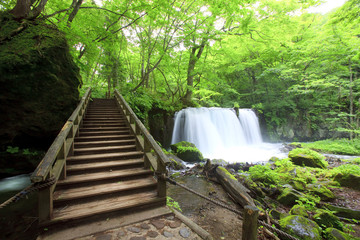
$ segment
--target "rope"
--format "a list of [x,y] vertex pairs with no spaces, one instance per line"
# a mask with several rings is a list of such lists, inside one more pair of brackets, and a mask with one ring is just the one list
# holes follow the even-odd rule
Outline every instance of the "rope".
[[0,209],[5,207],[12,203],[14,203],[18,201],[26,196],[30,193],[36,191],[37,191],[43,188],[48,187],[52,185],[56,182],[56,178],[52,177],[46,180],[46,181],[34,184],[32,184],[21,191],[0,205]]
[[[212,199],[193,190],[182,184],[178,183],[174,180],[168,177],[165,177],[165,180],[174,185],[176,185],[196,195],[213,203],[219,206],[229,210],[240,215],[240,219],[243,220],[242,214],[244,214],[242,212],[227,205],[218,201]],[[258,223],[261,225],[262,225],[268,229],[273,231],[282,236],[285,237],[290,240],[298,240],[298,239],[287,233],[278,229],[263,221],[259,220],[258,219]]]

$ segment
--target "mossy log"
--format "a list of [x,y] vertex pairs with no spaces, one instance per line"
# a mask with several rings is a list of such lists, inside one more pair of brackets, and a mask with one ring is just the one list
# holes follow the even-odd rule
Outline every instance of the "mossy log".
[[245,187],[230,173],[224,168],[222,167],[217,167],[215,173],[216,177],[225,190],[230,194],[233,199],[243,207],[247,206],[245,205],[255,206],[253,199],[248,194],[250,191]]

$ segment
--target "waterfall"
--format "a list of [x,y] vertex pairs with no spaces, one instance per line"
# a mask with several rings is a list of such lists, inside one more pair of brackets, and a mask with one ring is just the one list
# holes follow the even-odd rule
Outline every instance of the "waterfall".
[[244,129],[246,138],[247,139],[247,143],[252,144],[257,144],[262,143],[262,138],[260,130],[259,123],[258,119],[255,113],[252,109],[239,109],[239,116],[240,122],[241,124]]
[[195,144],[199,150],[203,153],[204,157],[211,158],[220,158],[232,162],[240,162],[267,161],[270,157],[275,155],[272,147],[263,143],[257,116],[252,109],[240,109],[238,117],[233,109],[225,108],[186,108],[176,113],[172,138],[172,144],[182,141],[187,141]]

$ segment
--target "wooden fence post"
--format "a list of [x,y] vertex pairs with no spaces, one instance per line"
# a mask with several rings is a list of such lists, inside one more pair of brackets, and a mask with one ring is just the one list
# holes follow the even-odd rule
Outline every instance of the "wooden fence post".
[[242,233],[242,240],[257,240],[258,220],[259,210],[258,208],[254,206],[246,205],[244,209],[244,215]]

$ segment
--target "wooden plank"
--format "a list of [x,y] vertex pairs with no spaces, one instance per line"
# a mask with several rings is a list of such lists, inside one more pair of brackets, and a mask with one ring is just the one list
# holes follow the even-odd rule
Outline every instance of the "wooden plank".
[[99,136],[89,136],[77,137],[76,136],[75,141],[90,140],[96,140],[94,139],[101,140],[107,139],[118,140],[124,139],[131,138],[129,139],[134,138],[134,136],[129,134],[127,135],[115,135]]
[[134,165],[143,164],[144,162],[143,158],[137,158],[139,159],[135,159],[116,161],[110,161],[93,163],[79,164],[72,164],[67,166],[67,171],[79,171],[86,170],[103,168],[116,167],[126,166],[130,165]]
[[125,181],[121,181],[113,183],[102,184],[93,186],[74,188],[56,191],[54,194],[54,201],[57,202],[72,200],[76,199],[89,197],[101,195],[118,192],[137,189],[141,188],[154,187],[156,186],[156,182],[153,177],[146,177],[148,178],[133,180]]
[[142,152],[138,151],[133,151],[131,152],[127,152],[113,153],[95,154],[88,155],[72,156],[67,158],[68,161],[75,161],[88,160],[105,159],[109,159],[127,157],[142,156],[143,154]]
[[126,170],[117,170],[109,172],[93,173],[83,174],[79,175],[69,176],[64,180],[59,180],[57,184],[58,185],[74,184],[78,183],[82,183],[90,181],[97,181],[110,179],[117,178],[122,178],[134,176],[147,175],[152,174],[152,171],[148,170],[144,170],[143,168],[132,168],[134,169]]
[[120,131],[97,131],[83,132],[85,131],[80,132],[80,136],[100,136],[104,135],[102,136],[109,135],[124,135],[122,134],[128,135],[130,131],[128,130],[122,130]]
[[114,146],[125,145],[130,145],[135,143],[135,139],[126,139],[124,140],[118,140],[100,141],[82,142],[75,142],[74,145],[77,148],[84,147],[88,147],[104,146],[109,146],[116,145]]
[[136,146],[135,144],[133,145],[114,146],[92,147],[90,147],[84,148],[74,149],[74,153],[77,155],[78,154],[93,154],[100,153],[117,152],[132,151],[136,150]]
[[51,221],[51,223],[64,222],[62,221],[74,220],[91,216],[98,214],[107,213],[125,209],[147,205],[155,203],[160,203],[164,204],[167,200],[164,198],[158,198],[154,192],[148,192],[146,193],[136,194],[128,196],[118,197],[111,198],[104,201],[98,201],[70,206],[62,210],[58,210],[54,211],[54,217]]

